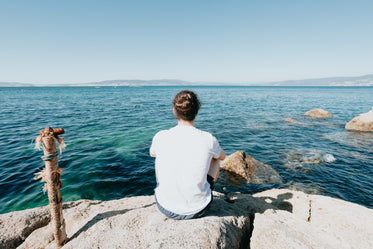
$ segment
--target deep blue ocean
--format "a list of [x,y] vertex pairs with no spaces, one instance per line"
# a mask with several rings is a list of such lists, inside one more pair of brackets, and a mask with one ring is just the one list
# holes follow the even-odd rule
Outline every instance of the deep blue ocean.
[[[351,132],[344,129],[345,124],[359,114],[370,111],[373,106],[373,87],[272,87],[196,86],[160,87],[151,86],[147,87],[64,87],[0,88],[0,214],[48,204],[48,196],[42,189],[43,183],[32,179],[44,166],[42,159],[43,152],[33,149],[40,130],[48,126],[65,129],[65,134],[61,136],[67,145],[59,159],[59,165],[62,169],[62,196],[64,202],[82,199],[94,199],[107,200],[140,195],[151,195],[156,184],[153,158],[148,155],[152,138],[158,130],[170,128],[176,124],[171,107],[172,97],[181,89],[193,89],[199,96],[202,106],[196,120],[196,127],[209,132],[216,136],[227,154],[242,150],[256,159],[273,167],[281,175],[282,183],[269,183],[257,185],[236,181],[222,172],[215,188],[220,192],[224,187],[229,191],[238,191],[251,194],[272,188],[287,188],[339,198],[373,208],[373,132]],[[322,108],[332,113],[333,117],[326,119],[313,119],[303,116],[305,112],[315,108]],[[296,123],[283,121],[287,117],[295,119]]]

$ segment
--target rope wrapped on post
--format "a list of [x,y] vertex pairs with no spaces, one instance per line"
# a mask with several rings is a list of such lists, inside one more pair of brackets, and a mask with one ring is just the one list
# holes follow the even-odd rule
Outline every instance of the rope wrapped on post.
[[49,161],[57,157],[58,157],[59,153],[58,155],[58,152],[55,152],[50,154],[42,156],[41,155],[41,159],[44,161]]
[[61,248],[68,240],[66,232],[65,223],[63,216],[62,209],[62,197],[60,191],[62,187],[62,183],[60,177],[62,169],[58,168],[58,162],[57,158],[59,154],[56,147],[56,139],[60,145],[60,153],[66,146],[63,140],[58,136],[64,133],[64,130],[62,128],[54,129],[50,127],[46,127],[45,129],[40,131],[40,136],[36,140],[36,144],[35,148],[40,149],[40,144],[43,143],[44,156],[41,157],[45,163],[45,169],[38,173],[37,172],[38,178],[42,178],[42,181],[46,182],[45,186],[48,192],[48,196],[51,215],[51,219],[56,246],[57,248]]

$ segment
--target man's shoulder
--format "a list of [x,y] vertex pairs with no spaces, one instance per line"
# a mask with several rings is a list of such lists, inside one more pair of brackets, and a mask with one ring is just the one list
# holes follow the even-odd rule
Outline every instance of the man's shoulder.
[[210,132],[199,129],[197,129],[198,131],[201,135],[202,136],[209,139],[213,139],[215,137]]
[[170,130],[161,130],[157,132],[154,137],[160,137],[165,135],[170,132],[168,131]]

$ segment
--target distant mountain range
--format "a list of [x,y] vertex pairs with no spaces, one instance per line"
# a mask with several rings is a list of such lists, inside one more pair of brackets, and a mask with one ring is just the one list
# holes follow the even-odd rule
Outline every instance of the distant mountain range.
[[275,82],[243,82],[239,83],[207,82],[192,82],[174,79],[148,80],[112,80],[96,82],[82,83],[54,84],[37,84],[13,82],[0,82],[0,87],[29,87],[52,86],[97,86],[95,87],[104,86],[134,86],[132,87],[141,86],[173,86],[186,85],[184,86],[193,85],[222,85],[255,86],[373,86],[373,74],[368,75],[351,77],[335,77],[311,79],[279,81]]
[[0,82],[0,87],[32,87],[35,85],[27,83],[26,83],[10,82]]
[[291,80],[275,82],[270,82],[261,84],[259,85],[280,86],[373,86],[373,74],[369,74],[369,75],[350,77],[337,77],[321,78],[313,79],[295,80]]

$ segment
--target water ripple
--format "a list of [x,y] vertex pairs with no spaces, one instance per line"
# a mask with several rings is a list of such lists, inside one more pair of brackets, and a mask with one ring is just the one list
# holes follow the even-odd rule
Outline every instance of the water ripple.
[[[59,159],[59,166],[63,168],[62,179],[63,183],[62,194],[64,201],[71,201],[83,198],[107,200],[129,196],[152,194],[156,183],[154,173],[154,160],[148,153],[152,138],[158,130],[171,128],[175,124],[171,104],[172,96],[184,87],[132,87],[68,88],[26,88],[24,92],[17,88],[2,88],[0,92],[1,103],[0,114],[0,213],[48,204],[47,195],[42,192],[43,183],[33,180],[34,174],[43,168],[42,152],[33,150],[31,142],[45,126],[62,127],[67,131],[62,137],[68,146]],[[356,115],[371,110],[372,104],[373,88],[323,88],[269,87],[192,87],[201,97],[202,107],[196,120],[196,126],[215,135],[227,154],[242,150],[259,160],[273,167],[282,177],[284,183],[270,183],[255,185],[237,181],[222,173],[216,185],[218,191],[225,187],[230,191],[253,193],[271,188],[288,188],[332,196],[364,205],[373,208],[373,133],[347,132],[343,126]],[[305,117],[303,113],[314,108],[322,108],[332,113],[332,118],[317,120]],[[289,117],[297,121],[292,123],[283,120]]]

